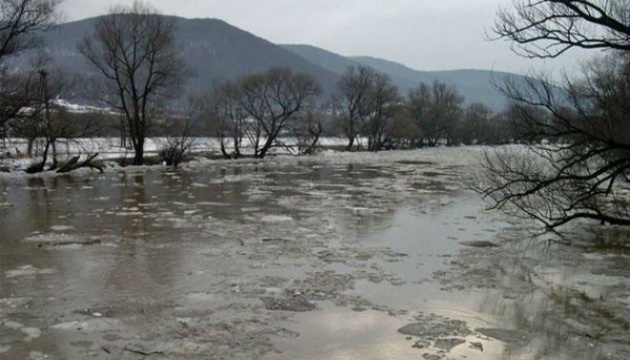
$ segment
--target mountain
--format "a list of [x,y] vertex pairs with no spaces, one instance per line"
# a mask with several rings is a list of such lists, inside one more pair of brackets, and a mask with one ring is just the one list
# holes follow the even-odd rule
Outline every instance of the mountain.
[[[310,45],[278,45],[216,19],[187,19],[175,17],[177,27],[176,38],[182,56],[191,68],[193,76],[188,81],[188,91],[196,92],[206,90],[216,83],[227,80],[236,80],[242,76],[265,71],[273,67],[289,67],[296,71],[311,75],[321,83],[324,89],[324,99],[334,91],[336,82],[348,66],[363,64],[390,75],[403,94],[421,82],[432,82],[436,80],[455,86],[468,102],[481,102],[496,110],[502,110],[504,102],[503,97],[497,89],[492,85],[492,81],[500,81],[505,76],[519,76],[511,74],[480,70],[430,71],[419,71],[391,61],[368,57],[345,57]],[[92,18],[84,20],[62,24],[45,34],[43,40],[44,48],[56,65],[68,74],[76,74],[84,78],[92,75],[96,72],[78,52],[77,45],[85,35],[91,33],[98,18]],[[29,58],[41,50],[31,50],[12,60],[13,66],[25,69],[29,67]]]
[[[318,79],[325,89],[325,93],[329,94],[334,88],[338,75],[324,69],[287,50],[268,41],[216,19],[193,19],[175,18],[177,27],[176,40],[181,49],[180,53],[192,70],[193,75],[187,86],[195,90],[207,89],[214,83],[226,80],[235,80],[242,76],[265,71],[273,67],[289,67],[298,72],[306,73]],[[77,45],[85,35],[91,33],[98,18],[91,18],[84,20],[62,24],[45,34],[43,39],[44,51],[49,54],[56,65],[67,73],[77,73],[81,75],[93,74],[94,70],[77,50]],[[13,60],[14,66],[25,67],[29,64],[28,58],[39,50],[32,50]]]
[[340,76],[350,66],[358,66],[360,63],[353,59],[310,45],[296,45],[284,44],[286,45],[279,45],[314,64],[316,64],[325,69]]
[[505,107],[505,99],[502,93],[493,84],[500,84],[505,78],[512,79],[524,78],[519,75],[509,73],[484,70],[423,71],[415,70],[395,62],[371,57],[346,57],[308,45],[283,45],[284,48],[331,72],[341,75],[348,66],[364,65],[389,75],[393,81],[400,89],[401,93],[405,94],[420,83],[431,83],[435,81],[440,81],[456,87],[459,93],[465,97],[466,103],[481,102],[498,112]]
[[466,103],[472,103],[476,102],[485,104],[496,111],[504,110],[506,100],[503,94],[495,85],[500,84],[506,79],[522,79],[523,77],[519,75],[509,73],[483,70],[462,70],[440,71],[417,71],[397,63],[385,60],[366,57],[353,57],[354,60],[382,72],[388,73],[403,91],[415,87],[420,83],[431,83],[434,81],[439,81],[454,86],[465,99]]

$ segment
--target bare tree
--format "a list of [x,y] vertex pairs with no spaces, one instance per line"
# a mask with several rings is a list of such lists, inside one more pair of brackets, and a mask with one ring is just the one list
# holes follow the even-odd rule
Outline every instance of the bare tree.
[[8,121],[20,115],[23,109],[31,104],[34,99],[30,88],[29,76],[24,74],[17,74],[9,73],[2,65],[7,58],[37,45],[39,41],[38,35],[49,28],[56,20],[56,10],[59,0],[1,0],[0,5],[0,129],[5,129]]
[[627,1],[540,1],[536,2],[517,2],[514,14],[500,13],[498,33],[523,46],[528,57],[554,57],[573,47],[614,50],[605,57],[596,59],[584,68],[584,75],[577,79],[566,78],[561,90],[545,77],[529,78],[523,82],[507,82],[503,90],[513,102],[513,109],[518,112],[518,131],[529,139],[535,139],[535,143],[525,148],[507,152],[488,153],[485,162],[486,171],[481,192],[494,201],[494,208],[513,208],[544,223],[548,229],[555,229],[578,219],[588,219],[618,225],[630,225],[630,204],[624,189],[630,187],[630,52],[630,39],[627,22],[630,5]]
[[[73,89],[74,80],[59,70],[54,68],[47,59],[39,59],[32,71],[20,85],[28,89],[29,107],[22,110],[18,115],[11,119],[10,125],[14,134],[27,138],[28,142],[27,154],[33,158],[35,144],[39,145],[41,152],[36,155],[42,156],[25,170],[30,173],[57,170],[61,172],[68,172],[83,166],[88,166],[102,171],[99,165],[90,163],[98,154],[88,154],[88,160],[79,163],[80,156],[76,156],[61,166],[59,161],[58,142],[63,139],[67,148],[74,138],[92,136],[98,131],[98,127],[93,118],[86,118],[78,114],[74,114],[55,102]],[[46,169],[49,157],[52,157],[52,164]]]
[[452,145],[455,141],[458,123],[462,114],[461,105],[464,101],[463,97],[459,95],[456,89],[436,80],[435,82],[430,85],[422,83],[416,88],[410,91],[408,98],[408,113],[422,132],[423,138],[417,140],[418,145],[422,147],[425,143],[429,146],[437,146],[441,139],[446,140],[448,145]]
[[58,0],[2,0],[0,3],[0,62],[4,61],[7,56],[11,56],[34,46],[38,43],[38,39],[37,35],[51,26],[56,19],[56,15],[55,10],[60,1]]
[[187,99],[186,109],[181,113],[165,114],[163,126],[165,127],[165,132],[166,136],[159,153],[161,161],[167,166],[172,166],[176,168],[184,161],[191,158],[194,144],[200,131],[202,130],[202,105],[199,99],[191,95]]
[[460,140],[466,145],[486,143],[485,139],[485,135],[488,129],[490,118],[492,113],[488,107],[480,103],[472,103],[466,107],[460,128]]
[[[244,137],[255,142],[261,135],[261,131],[256,132],[255,129],[261,129],[258,127],[253,127],[246,123],[246,116],[241,106],[242,92],[239,86],[231,82],[227,82],[219,86],[208,96],[209,100],[204,102],[203,109],[204,114],[209,117],[210,127],[213,134],[219,141],[220,149],[224,158],[240,158],[242,142]],[[228,151],[231,146],[232,150]]]
[[394,119],[397,113],[401,108],[401,104],[402,100],[399,94],[398,89],[392,82],[388,75],[379,73],[374,73],[367,93],[363,98],[359,105],[359,117],[362,127],[362,132],[368,139],[368,150],[376,152],[381,150],[387,146],[391,141],[391,137],[394,130]]
[[299,155],[305,155],[312,154],[315,150],[320,138],[324,132],[324,127],[322,118],[323,114],[321,110],[317,109],[309,109],[300,114],[298,119],[291,128],[290,131],[291,136],[295,138],[297,143],[297,150]]
[[627,0],[515,0],[511,8],[505,8],[499,11],[494,30],[499,37],[510,41],[517,46],[517,53],[532,58],[555,58],[572,48],[595,49],[630,51],[630,38],[629,5]]
[[344,134],[348,140],[347,151],[351,151],[361,131],[362,125],[362,113],[361,109],[372,88],[376,72],[371,68],[364,66],[350,66],[346,70],[338,82],[336,91],[332,98],[333,110],[336,114],[337,119],[340,129]]
[[[477,144],[490,145],[505,144],[511,141],[521,141],[522,138],[517,136],[513,126],[522,123],[517,120],[520,110],[521,106],[510,106],[507,111],[500,113],[495,113],[485,105],[480,103],[471,103],[465,109],[459,128],[459,133],[458,138],[466,145]],[[535,111],[539,109],[530,109],[527,110]]]
[[393,120],[393,130],[391,134],[392,147],[399,149],[412,149],[416,147],[416,140],[423,138],[421,130],[409,115],[408,106],[403,105],[396,114]]
[[135,152],[133,165],[143,164],[144,145],[150,123],[155,114],[156,107],[166,99],[177,95],[187,71],[184,62],[179,56],[175,42],[175,18],[162,16],[147,4],[136,2],[129,7],[116,7],[111,10],[110,14],[99,19],[92,34],[87,35],[79,45],[79,51],[102,76],[109,105],[117,109],[125,117],[130,138]]
[[265,73],[248,76],[242,79],[240,84],[242,92],[241,107],[253,121],[255,139],[253,139],[255,145],[254,156],[258,158],[263,158],[273,146],[285,146],[278,143],[279,136],[291,128],[292,122],[299,121],[299,115],[314,105],[313,101],[321,92],[321,86],[310,76],[303,74],[296,74],[288,68],[274,68]]
[[13,76],[15,82],[13,87],[19,89],[13,97],[7,96],[6,108],[9,108],[9,112],[16,111],[10,119],[10,126],[15,134],[27,140],[27,157],[33,157],[34,144],[38,138],[45,139],[45,143],[52,148],[53,158],[56,162],[56,138],[55,133],[64,131],[57,131],[56,126],[63,126],[63,124],[53,120],[50,114],[51,107],[55,107],[55,112],[59,109],[51,103],[56,98],[61,97],[72,89],[73,85],[71,78],[55,67],[48,56],[43,53],[39,53],[31,59],[31,70],[27,73],[22,72]]
[[6,133],[12,127],[8,125],[14,125],[27,119],[29,114],[24,110],[35,103],[37,95],[37,72],[10,74],[0,70],[0,128],[5,129]]

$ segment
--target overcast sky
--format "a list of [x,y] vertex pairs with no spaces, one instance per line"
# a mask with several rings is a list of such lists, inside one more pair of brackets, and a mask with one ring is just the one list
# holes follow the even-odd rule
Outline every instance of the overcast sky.
[[[509,43],[502,41],[488,41],[485,34],[490,34],[497,9],[501,6],[509,5],[511,0],[147,0],[163,14],[175,15],[188,18],[219,18],[231,24],[275,43],[300,44],[311,44],[344,55],[367,55],[396,61],[419,70],[480,69],[502,70],[523,73],[541,68],[558,70],[563,67],[575,68],[580,59],[581,54],[569,53],[558,60],[544,62],[527,60],[519,57],[511,52]],[[104,14],[112,5],[131,4],[134,0],[65,0],[62,6],[67,22]]]

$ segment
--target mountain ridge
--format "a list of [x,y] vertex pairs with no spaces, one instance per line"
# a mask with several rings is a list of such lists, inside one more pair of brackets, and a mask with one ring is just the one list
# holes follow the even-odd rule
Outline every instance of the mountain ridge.
[[[490,74],[507,74],[514,77],[519,75],[497,72],[480,69],[468,69],[437,71],[420,71],[389,60],[366,56],[347,57],[308,44],[278,45],[256,35],[231,25],[224,20],[211,18],[199,18],[189,19],[172,16],[176,22],[176,42],[181,48],[180,53],[191,69],[194,76],[189,79],[186,92],[198,92],[208,89],[214,84],[229,80],[235,80],[243,76],[265,71],[275,67],[289,67],[296,71],[311,75],[321,83],[326,97],[333,93],[338,80],[348,66],[365,65],[390,75],[403,94],[421,82],[442,81],[457,87],[460,93],[466,97],[467,102],[481,102],[496,110],[502,110],[504,101],[501,94],[489,84]],[[59,25],[43,35],[43,51],[49,55],[55,64],[67,73],[88,77],[96,74],[95,70],[91,67],[78,51],[77,44],[87,34],[91,33],[96,22],[101,17],[93,17]],[[22,67],[29,66],[28,58],[41,50],[31,50],[10,61],[14,66]]]
[[495,111],[500,111],[505,108],[506,100],[502,93],[494,84],[499,83],[505,79],[513,79],[524,78],[520,75],[506,72],[478,69],[465,69],[430,71],[421,71],[393,61],[369,56],[354,56],[346,57],[309,45],[284,44],[284,47],[320,66],[341,75],[340,64],[345,61],[352,65],[361,65],[368,66],[378,71],[388,74],[399,88],[403,95],[421,83],[431,83],[435,81],[440,81],[457,88],[458,92],[465,98],[466,103],[480,102],[486,105]]

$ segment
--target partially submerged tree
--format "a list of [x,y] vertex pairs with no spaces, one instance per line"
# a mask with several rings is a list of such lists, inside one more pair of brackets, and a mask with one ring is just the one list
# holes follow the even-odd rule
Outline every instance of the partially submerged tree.
[[385,74],[375,73],[373,77],[367,93],[359,105],[362,134],[366,136],[368,140],[368,150],[376,152],[386,148],[391,142],[395,124],[394,120],[397,114],[401,109],[402,100],[399,94],[398,89],[392,82],[390,77]]
[[337,118],[338,126],[349,142],[345,150],[350,151],[355,145],[361,132],[362,124],[362,107],[371,91],[376,73],[373,69],[365,66],[350,66],[346,70],[338,82],[336,91],[332,98],[333,110]]
[[488,107],[480,103],[471,103],[465,109],[461,125],[459,128],[460,135],[459,136],[460,140],[466,145],[477,144],[483,144],[487,143],[486,139],[486,135],[489,129],[492,112]]
[[175,18],[162,16],[150,6],[136,1],[132,6],[112,8],[109,15],[99,18],[93,33],[86,36],[79,46],[79,51],[93,66],[103,78],[104,91],[110,105],[119,111],[125,117],[128,132],[134,148],[134,166],[143,164],[144,145],[150,123],[155,115],[155,109],[166,99],[177,95],[187,71],[186,66],[179,55],[175,42]]
[[417,146],[437,146],[441,140],[446,140],[448,145],[454,145],[458,124],[462,113],[461,106],[464,100],[459,94],[455,88],[438,81],[429,84],[422,83],[417,87],[409,92],[407,107],[408,114],[421,131],[422,137],[416,140]]
[[241,105],[242,90],[236,83],[228,82],[217,87],[212,93],[207,96],[208,100],[202,103],[202,112],[209,118],[210,126],[213,135],[219,140],[220,150],[224,158],[240,158],[243,138],[245,137],[254,143],[260,138],[262,132],[262,128],[246,122],[246,115]]
[[259,158],[264,158],[272,147],[286,145],[278,143],[279,137],[292,128],[294,122],[299,121],[299,115],[314,106],[314,100],[321,92],[321,85],[313,78],[304,74],[297,74],[287,68],[274,68],[265,73],[248,76],[242,79],[240,83],[242,94],[240,100],[240,106],[248,115],[249,126],[253,127],[250,132],[251,140],[254,146],[254,157]]
[[[56,170],[60,172],[68,172],[86,166],[101,170],[100,166],[90,162],[95,158],[97,154],[89,154],[87,161],[79,162],[80,156],[70,159],[63,164],[59,160],[58,142],[63,139],[67,149],[75,138],[88,137],[94,135],[99,128],[93,119],[84,117],[79,114],[74,114],[54,102],[72,89],[72,80],[60,71],[52,69],[45,63],[40,63],[40,67],[36,67],[29,78],[24,84],[28,84],[27,88],[32,88],[35,94],[27,109],[11,119],[10,125],[13,133],[26,138],[28,142],[27,154],[31,157],[38,158],[25,170],[30,173],[36,173]],[[52,158],[52,164],[48,163],[49,158]],[[35,154],[36,146],[40,150]]]
[[350,151],[356,145],[361,146],[359,137],[366,137],[368,141],[367,148],[371,151],[379,151],[391,142],[391,136],[394,130],[394,119],[400,107],[402,101],[398,89],[393,83],[390,77],[366,66],[349,66],[338,82],[336,91],[333,95],[332,102],[332,109],[339,129],[349,141],[345,150]]
[[200,99],[190,95],[187,99],[186,107],[183,112],[173,113],[167,113],[162,116],[163,120],[162,126],[164,129],[165,137],[161,145],[159,152],[160,160],[167,166],[172,166],[176,168],[184,161],[189,160],[192,156],[193,148],[198,137],[203,127],[202,122],[202,105]]
[[298,119],[290,129],[289,133],[296,142],[297,153],[300,155],[307,155],[313,153],[324,131],[324,125],[322,117],[324,116],[322,111],[318,109],[308,109],[307,111],[301,112]]
[[514,104],[514,110],[520,112],[518,128],[525,136],[538,142],[517,153],[513,152],[488,154],[485,162],[486,174],[481,192],[493,200],[495,208],[516,208],[523,214],[541,221],[551,230],[578,219],[588,219],[616,225],[630,225],[630,204],[627,193],[630,186],[630,80],[630,3],[626,1],[576,1],[544,0],[540,1],[517,1],[513,12],[501,11],[496,33],[516,43],[527,57],[555,57],[574,47],[614,50],[609,55],[586,67],[582,79],[565,79],[564,89],[560,91],[545,78],[529,79],[524,83],[507,83],[504,90]]
[[508,110],[501,113],[494,113],[486,105],[479,103],[471,103],[465,109],[458,130],[458,138],[463,144],[468,145],[474,144],[479,145],[495,145],[521,141],[511,125],[516,121],[509,121],[508,118],[514,119],[515,113],[513,107],[509,107]]
[[9,124],[14,134],[27,140],[27,156],[32,158],[34,154],[34,147],[37,140],[44,140],[44,148],[52,150],[53,158],[56,162],[56,140],[64,134],[65,123],[58,121],[58,116],[51,117],[51,107],[55,107],[55,115],[60,109],[52,103],[55,99],[61,97],[71,90],[73,84],[71,79],[60,70],[55,68],[49,57],[41,52],[31,59],[32,69],[27,73],[23,72],[14,75],[15,87],[22,89],[13,96],[21,96],[21,99],[12,99],[14,106],[20,104],[23,108],[13,115]]

